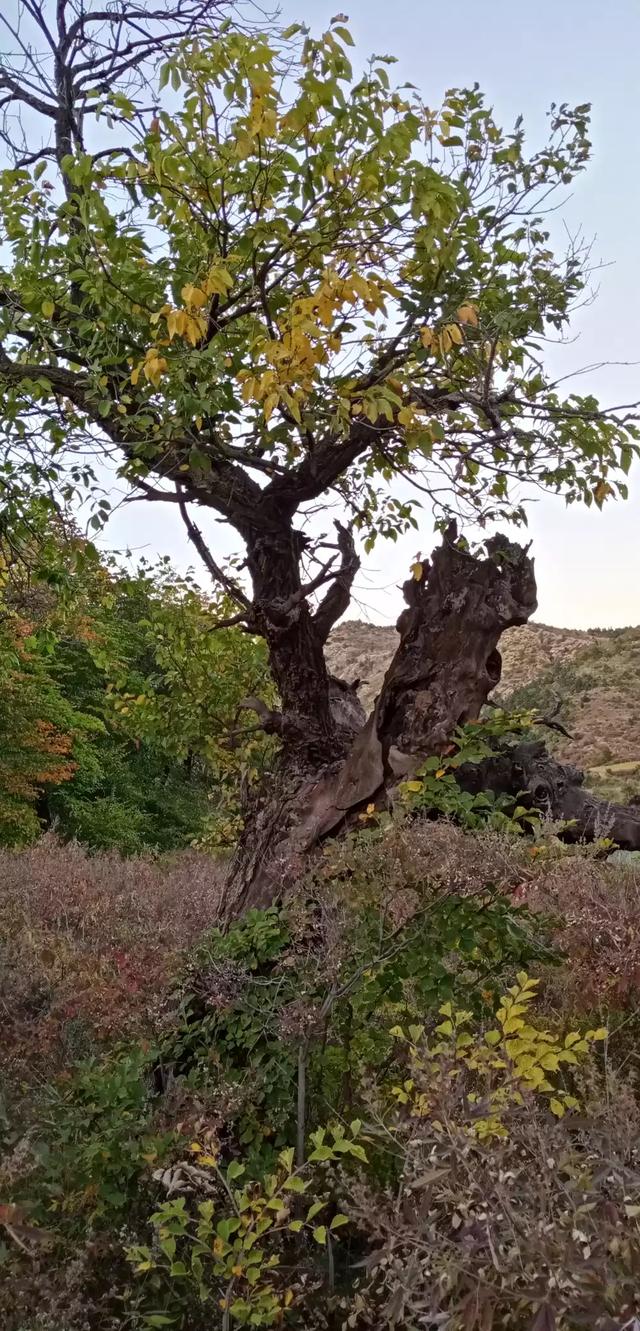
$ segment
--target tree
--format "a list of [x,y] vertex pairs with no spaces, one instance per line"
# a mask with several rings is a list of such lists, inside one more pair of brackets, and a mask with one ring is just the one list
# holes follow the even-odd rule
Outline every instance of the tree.
[[[328,673],[323,650],[332,626],[347,608],[359,560],[356,548],[416,526],[415,502],[400,493],[405,478],[430,500],[445,527],[453,511],[482,523],[524,519],[517,488],[523,483],[600,505],[623,486],[639,438],[629,410],[602,410],[592,397],[564,396],[543,369],[544,341],[550,334],[562,335],[589,282],[589,250],[578,239],[560,258],[552,251],[545,214],[589,159],[588,105],[552,107],[548,143],[527,156],[522,121],[504,133],[478,89],[452,90],[434,112],[415,89],[391,87],[388,57],[375,57],[354,77],[346,50],[353,42],[340,15],[317,40],[298,24],[282,32],[206,31],[205,8],[176,7],[155,69],[146,26],[146,47],[135,47],[138,16],[122,4],[98,44],[87,28],[100,14],[63,0],[47,23],[44,3],[20,0],[19,9],[37,23],[57,73],[42,91],[41,59],[25,44],[23,78],[4,61],[0,88],[54,129],[41,148],[25,151],[8,125],[4,135],[13,158],[3,175],[2,235],[11,253],[0,286],[0,375],[11,465],[52,465],[72,486],[87,468],[86,454],[114,463],[136,496],[175,504],[195,547],[236,608],[231,618],[266,641],[281,708],[253,700],[263,723],[282,743],[275,795],[252,827],[235,878],[239,903],[259,878],[283,824],[326,828],[394,776],[389,752],[432,752],[455,723],[475,712],[499,673],[498,638],[504,626],[523,622],[536,605],[532,568],[523,551],[500,539],[481,564],[462,552],[452,527],[432,568],[417,560],[397,656],[367,728],[354,690]],[[193,505],[211,509],[232,526],[244,542],[251,589],[220,566],[193,519]],[[335,501],[341,510],[334,540],[315,535],[308,514]],[[133,84],[119,34],[129,22],[135,55]],[[447,601],[445,574],[462,596],[457,612]],[[436,662],[430,626],[446,623]],[[435,671],[437,704],[425,701]]]
[[229,845],[238,826],[238,788],[257,778],[274,742],[240,726],[240,703],[252,691],[268,695],[269,679],[263,642],[232,628],[213,634],[210,626],[224,615],[225,604],[205,596],[192,577],[177,578],[165,559],[155,566],[141,565],[134,574],[120,570],[114,557],[105,557],[38,499],[23,508],[23,532],[13,531],[10,543],[0,532],[0,671],[4,692],[0,709],[0,838],[18,844],[32,839],[51,823],[62,838],[72,837],[91,847],[133,854],[147,849],[170,850],[199,840],[211,845]]

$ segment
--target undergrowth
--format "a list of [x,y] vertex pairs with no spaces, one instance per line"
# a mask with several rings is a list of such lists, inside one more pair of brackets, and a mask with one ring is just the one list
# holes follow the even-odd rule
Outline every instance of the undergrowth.
[[[627,968],[631,969],[631,918],[640,886],[541,827],[533,841],[502,832],[369,818],[352,837],[330,846],[308,879],[284,905],[248,914],[228,932],[204,928],[193,883],[204,889],[205,858],[133,866],[49,844],[49,879],[36,849],[7,860],[9,890],[1,905],[14,961],[2,999],[23,1007],[6,1062],[9,1088],[0,1115],[4,1151],[0,1168],[0,1310],[6,1331],[136,1331],[166,1325],[185,1331],[252,1326],[469,1329],[623,1327],[640,1314],[638,1120],[628,1031],[637,1018],[631,983],[617,1011],[599,974],[608,963],[605,911],[625,903]],[[26,1013],[17,982],[20,958],[33,962],[46,950],[45,969],[73,981],[92,1039],[72,1059],[55,991]],[[101,960],[124,945],[145,970],[149,929],[165,948],[166,966],[101,1023],[95,1017],[105,997]],[[42,1064],[29,1076],[24,1053],[38,1031]]]

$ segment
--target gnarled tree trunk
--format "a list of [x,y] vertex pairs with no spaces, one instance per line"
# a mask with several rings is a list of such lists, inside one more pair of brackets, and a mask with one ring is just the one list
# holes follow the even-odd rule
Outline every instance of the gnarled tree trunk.
[[[476,717],[501,675],[500,636],[507,627],[524,624],[536,607],[535,577],[529,552],[499,536],[487,543],[485,559],[474,557],[458,545],[453,524],[433,556],[403,588],[407,607],[398,620],[399,643],[372,714],[365,723],[352,687],[328,677],[324,665],[288,677],[304,631],[312,643],[305,660],[325,646],[318,623],[322,607],[314,618],[291,590],[292,606],[282,608],[282,627],[274,623],[273,601],[258,598],[275,673],[283,696],[283,712],[265,722],[282,735],[283,745],[277,772],[248,815],[244,836],[231,868],[224,909],[228,919],[249,906],[264,905],[282,892],[285,879],[298,872],[302,857],[327,834],[335,831],[366,803],[382,801],[426,757],[441,750],[458,724]],[[317,738],[312,746],[301,741],[315,707],[318,713],[310,729]],[[266,580],[269,561],[263,556]]]
[[[315,615],[308,610],[289,564],[289,596],[273,600],[273,562],[266,546],[254,574],[254,587],[265,592],[255,603],[283,701],[283,712],[265,716],[265,726],[281,734],[282,747],[276,771],[247,813],[245,831],[230,871],[223,913],[228,921],[250,906],[265,906],[289,888],[303,870],[306,855],[327,835],[334,834],[371,801],[381,806],[393,799],[394,788],[428,757],[444,751],[457,725],[476,718],[501,677],[500,635],[508,627],[525,624],[537,606],[533,561],[525,549],[498,535],[486,543],[485,557],[472,556],[458,544],[453,523],[429,562],[425,561],[403,588],[406,606],[398,621],[399,642],[371,716],[366,721],[354,687],[328,675],[322,650],[331,625],[348,603],[350,584],[358,565],[349,534],[341,530],[342,585],[334,583]],[[522,796],[557,819],[570,820],[567,837],[590,839],[607,834],[625,848],[640,848],[640,813],[605,803],[582,789],[582,773],[551,758],[542,741],[526,741],[477,765],[459,769],[458,778],[465,788]],[[281,556],[286,569],[290,547]]]

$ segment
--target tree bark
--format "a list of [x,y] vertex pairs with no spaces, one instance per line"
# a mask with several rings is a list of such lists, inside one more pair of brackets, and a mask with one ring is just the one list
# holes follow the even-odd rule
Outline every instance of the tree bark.
[[[395,787],[417,770],[427,757],[444,752],[457,726],[477,718],[501,675],[500,636],[507,627],[525,624],[537,606],[533,561],[525,549],[498,535],[486,543],[486,557],[473,556],[459,546],[453,523],[430,561],[424,561],[403,589],[407,606],[397,622],[399,642],[372,713],[365,723],[352,685],[329,678],[312,617],[296,602],[296,617],[275,631],[273,604],[262,612],[276,677],[283,693],[283,716],[288,717],[277,771],[247,814],[245,833],[231,867],[223,913],[228,922],[246,909],[271,903],[300,879],[308,853],[328,835],[347,825],[369,802],[381,807],[392,803]],[[570,820],[565,835],[575,839],[609,836],[628,849],[640,847],[640,813],[602,802],[582,789],[583,773],[554,761],[541,741],[528,741],[500,752],[480,764],[459,769],[458,780],[468,790],[487,789],[512,795],[549,812],[555,819]],[[270,566],[266,551],[263,557],[265,581]],[[313,742],[303,742],[307,725]],[[302,644],[301,660],[294,659]]]
[[610,838],[622,848],[631,850],[640,849],[640,810],[607,802],[583,789],[584,773],[574,766],[560,763],[549,754],[542,740],[524,740],[519,745],[501,749],[477,765],[466,765],[458,769],[457,778],[462,788],[473,793],[485,790],[498,794],[505,794],[566,824],[561,836],[568,841],[592,841],[602,837]]
[[[322,838],[346,822],[366,803],[383,801],[398,782],[445,745],[458,724],[478,716],[489,693],[500,680],[501,660],[497,645],[504,628],[525,622],[536,607],[535,578],[529,552],[499,536],[487,543],[487,558],[475,558],[458,545],[453,524],[432,557],[403,588],[407,607],[398,621],[399,643],[372,714],[362,726],[353,692],[345,682],[329,680],[312,619],[297,602],[295,622],[274,626],[273,600],[263,609],[257,598],[276,678],[283,694],[284,744],[269,790],[248,813],[245,833],[231,867],[224,909],[228,919],[249,906],[264,905],[282,892],[283,878],[298,873],[305,855]],[[269,580],[273,589],[271,542],[255,552],[252,564],[255,592]],[[301,747],[287,736],[301,735],[311,721],[314,740]],[[300,664],[293,659],[302,641],[305,649]],[[341,704],[348,717],[337,723]]]

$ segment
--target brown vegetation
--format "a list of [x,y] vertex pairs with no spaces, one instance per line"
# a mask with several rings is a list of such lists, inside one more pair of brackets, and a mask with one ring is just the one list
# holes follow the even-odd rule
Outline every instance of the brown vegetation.
[[115,853],[89,855],[78,845],[62,845],[49,833],[34,846],[19,853],[0,850],[0,1005],[3,1015],[2,1063],[15,1073],[60,1068],[66,1060],[89,1052],[98,1042],[148,1028],[158,1017],[160,1004],[184,951],[216,917],[221,875],[214,861],[204,853],[186,851],[161,861],[142,857],[125,859]]

